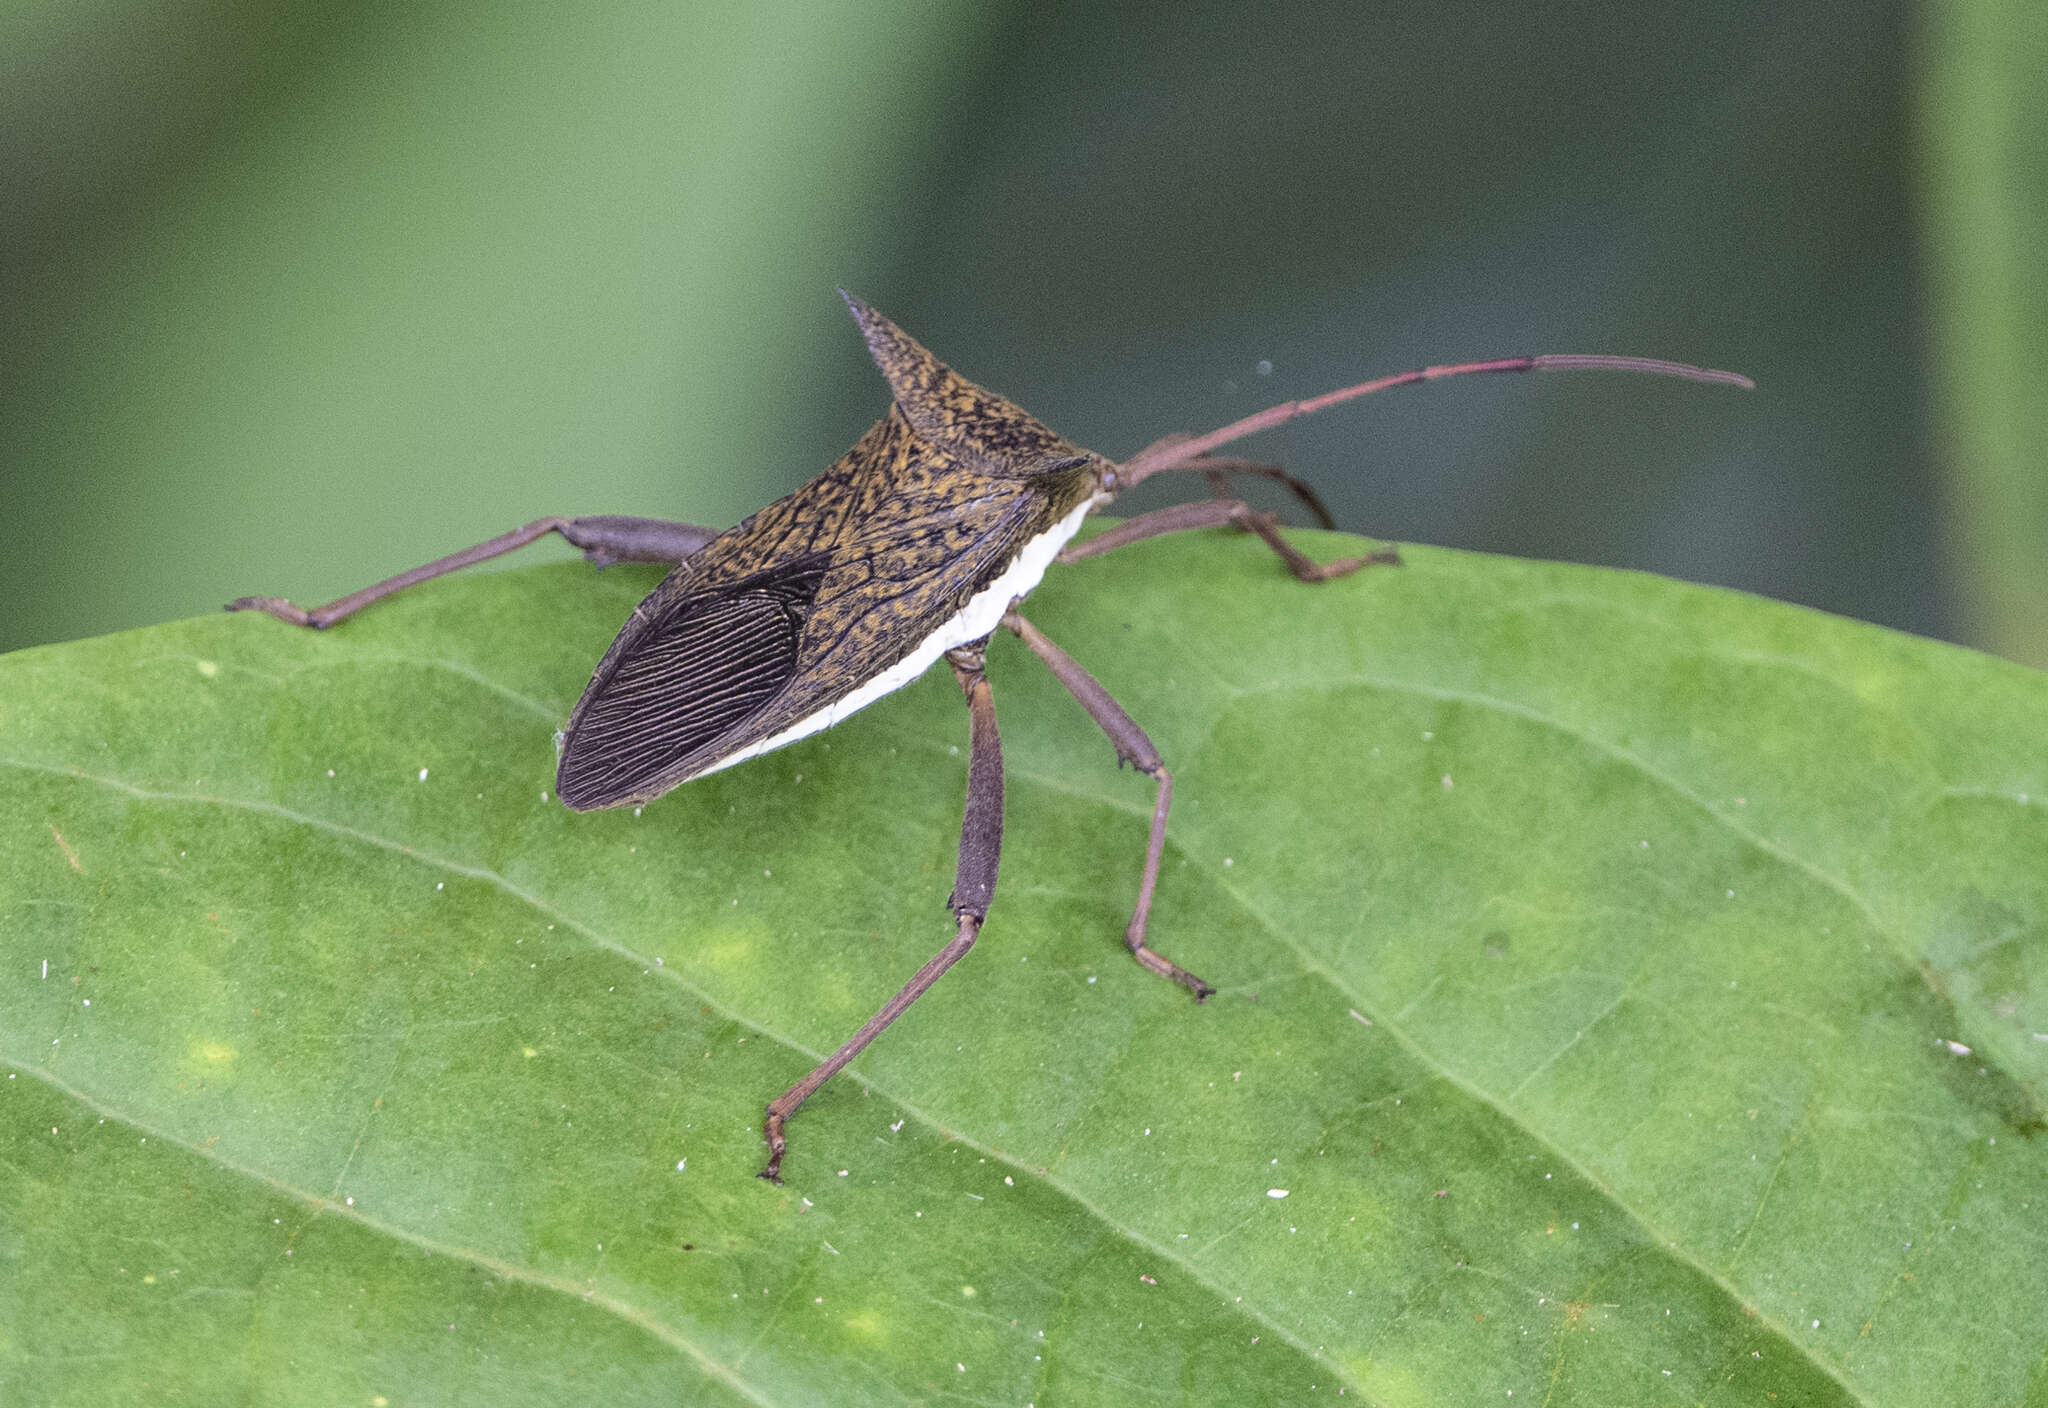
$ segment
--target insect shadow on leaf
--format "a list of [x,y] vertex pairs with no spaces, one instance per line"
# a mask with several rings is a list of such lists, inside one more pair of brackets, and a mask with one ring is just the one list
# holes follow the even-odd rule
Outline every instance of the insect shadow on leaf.
[[[1395,386],[1468,374],[1563,369],[1636,371],[1746,387],[1739,374],[1629,356],[1541,355],[1425,367],[1273,407],[1203,435],[1172,434],[1119,463],[1069,442],[1015,404],[959,376],[873,307],[842,294],[894,396],[887,414],[819,477],[727,530],[628,516],[547,517],[309,610],[277,597],[242,597],[229,605],[321,630],[394,593],[558,533],[599,567],[628,560],[673,564],[669,575],[633,612],[597,666],[561,737],[556,788],[562,802],[576,811],[642,804],[676,787],[820,731],[947,660],[969,708],[970,746],[965,813],[952,894],[956,935],[838,1050],[767,1106],[763,1131],[771,1154],[760,1176],[779,1183],[788,1119],[973,947],[993,901],[1002,835],[1003,763],[984,650],[996,629],[1011,630],[1063,683],[1127,762],[1156,781],[1156,806],[1125,944],[1142,965],[1206,1000],[1215,989],[1150,946],[1147,929],[1164,847],[1174,779],[1150,739],[1100,683],[1016,610],[1047,570],[1164,534],[1222,527],[1256,534],[1303,583],[1321,583],[1400,558],[1392,548],[1318,564],[1286,540],[1276,515],[1256,510],[1232,493],[1236,478],[1266,478],[1295,496],[1323,528],[1335,526],[1315,490],[1280,467],[1215,453],[1251,433]],[[1073,545],[1084,519],[1142,481],[1165,472],[1202,475],[1210,497],[1141,514]]]

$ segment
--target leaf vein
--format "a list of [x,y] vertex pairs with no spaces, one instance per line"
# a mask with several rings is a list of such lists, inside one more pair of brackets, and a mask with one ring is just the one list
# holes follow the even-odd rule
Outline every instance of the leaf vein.
[[335,1216],[428,1253],[472,1264],[504,1280],[557,1294],[600,1309],[670,1347],[753,1403],[769,1408],[771,1401],[679,1331],[631,1303],[569,1279],[510,1262],[481,1251],[437,1239],[298,1186],[265,1171],[241,1163],[214,1149],[117,1109],[41,1067],[14,1060],[4,1062],[16,1071],[43,1083],[93,1112],[139,1131],[151,1139],[175,1147],[322,1215]]

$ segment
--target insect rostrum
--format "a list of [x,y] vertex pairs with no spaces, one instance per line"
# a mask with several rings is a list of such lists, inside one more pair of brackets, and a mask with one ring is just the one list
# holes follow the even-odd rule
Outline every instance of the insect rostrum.
[[[819,731],[916,678],[944,656],[970,709],[970,755],[963,831],[950,907],[957,923],[954,938],[834,1054],[768,1106],[763,1130],[771,1154],[761,1176],[778,1182],[788,1118],[973,946],[993,899],[1002,831],[1002,761],[984,647],[995,629],[1009,629],[1056,674],[1128,763],[1157,780],[1156,805],[1126,944],[1142,965],[1206,998],[1214,989],[1148,946],[1146,927],[1164,847],[1173,778],[1149,738],[1097,681],[1016,611],[1051,563],[1078,561],[1160,533],[1232,526],[1258,534],[1303,582],[1321,582],[1397,558],[1390,550],[1318,565],[1286,541],[1274,519],[1230,495],[1233,475],[1273,478],[1331,526],[1314,491],[1276,467],[1215,456],[1214,450],[1256,430],[1397,384],[1468,373],[1586,367],[1650,372],[1747,386],[1740,376],[1640,358],[1547,356],[1430,367],[1280,406],[1201,437],[1168,437],[1120,464],[1070,443],[1013,403],[960,377],[884,316],[849,294],[845,298],[894,397],[887,414],[820,476],[726,531],[630,517],[546,518],[309,611],[280,598],[242,597],[227,609],[259,609],[292,623],[323,629],[393,592],[558,532],[600,566],[623,559],[674,563],[671,573],[634,611],[596,668],[561,737],[556,792],[576,811],[643,803],[689,781]],[[1213,496],[1135,517],[1078,546],[1068,546],[1086,517],[1141,480],[1166,471],[1205,475]]]

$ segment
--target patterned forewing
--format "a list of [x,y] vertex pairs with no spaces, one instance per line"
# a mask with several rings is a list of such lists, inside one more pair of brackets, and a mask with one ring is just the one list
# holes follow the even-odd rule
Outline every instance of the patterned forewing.
[[[942,442],[923,435],[899,403],[839,461],[793,494],[767,506],[693,555],[652,593],[614,642],[569,722],[558,775],[561,800],[579,810],[645,801],[755,745],[816,721],[939,637],[954,645],[963,607],[1011,566],[1023,545],[1058,522],[1093,484],[1080,474],[1052,494],[1025,476],[989,472],[986,450],[993,446],[1072,450],[1049,431],[991,414],[998,429],[970,438],[953,425]],[[924,390],[956,397],[985,392],[941,379]]]
[[868,668],[878,672],[909,655],[916,647],[952,622],[971,598],[1009,566],[1022,542],[1039,527],[1036,503],[1004,485],[1004,492],[973,498],[944,514],[875,534],[843,551],[814,602],[804,653],[813,673],[826,679]]

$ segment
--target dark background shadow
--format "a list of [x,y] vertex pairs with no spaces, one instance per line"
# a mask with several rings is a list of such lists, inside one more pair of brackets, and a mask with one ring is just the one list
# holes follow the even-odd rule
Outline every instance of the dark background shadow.
[[1010,6],[976,13],[884,4],[863,15],[623,9],[598,27],[583,13],[250,4],[110,12],[99,30],[26,25],[0,106],[10,209],[0,287],[0,506],[12,547],[0,572],[0,646],[17,646],[201,612],[251,590],[317,601],[547,512],[635,512],[724,524],[810,477],[885,404],[832,285],[856,289],[960,368],[1106,454],[1407,365],[1529,351],[1622,351],[1739,368],[1759,381],[1754,395],[1624,376],[1499,377],[1404,391],[1281,430],[1255,447],[1314,479],[1347,527],[1372,535],[1647,569],[1757,591],[1921,633],[1967,638],[1943,555],[1913,183],[1912,36],[1905,6],[1807,2],[1669,10],[1612,4]]

